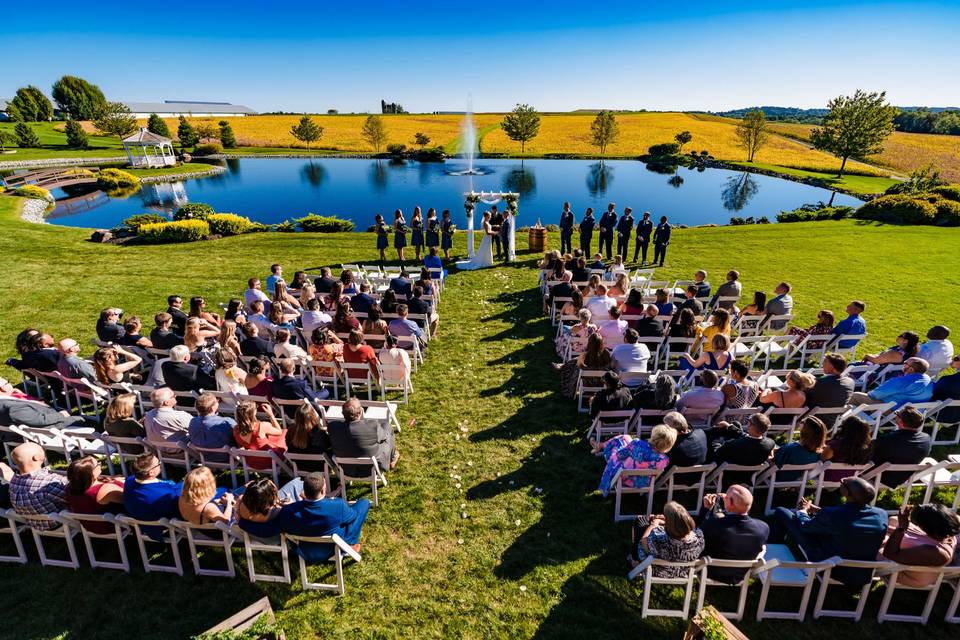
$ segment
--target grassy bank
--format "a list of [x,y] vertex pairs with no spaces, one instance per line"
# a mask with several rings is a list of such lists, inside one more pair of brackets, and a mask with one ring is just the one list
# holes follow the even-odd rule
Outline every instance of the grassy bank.
[[162,176],[169,177],[207,172],[221,168],[220,166],[199,162],[191,162],[182,164],[177,166],[145,169],[138,169],[124,168],[124,170],[140,178]]
[[846,174],[838,178],[835,172],[826,172],[786,167],[770,164],[743,162],[731,162],[731,164],[761,171],[774,172],[801,178],[813,179],[822,182],[825,187],[838,189],[857,194],[871,194],[880,193],[899,181],[895,179],[881,176]]
[[[519,265],[452,275],[442,301],[440,335],[415,380],[416,392],[400,421],[415,415],[418,424],[399,435],[401,463],[367,522],[363,563],[347,567],[348,594],[342,598],[302,592],[299,586],[249,584],[243,576],[233,580],[143,574],[138,568],[129,576],[106,571],[0,566],[4,638],[116,638],[135,628],[138,638],[180,638],[199,632],[265,594],[269,597],[288,638],[620,638],[628,636],[679,638],[684,624],[675,620],[640,618],[636,588],[625,581],[629,531],[612,523],[612,504],[595,493],[601,465],[588,454],[578,431],[583,425],[570,400],[559,398],[547,323],[540,315],[533,255],[521,255]],[[125,247],[86,244],[87,230],[24,223],[15,217],[20,200],[0,195],[0,267],[7,276],[5,305],[0,306],[0,344],[9,355],[16,332],[29,325],[88,343],[98,309],[114,304],[149,320],[170,293],[205,296],[212,304],[237,294],[250,274],[265,276],[272,261],[282,262],[288,270],[376,260],[373,234],[260,234],[186,245]],[[770,290],[782,278],[792,281],[801,325],[812,321],[819,308],[840,311],[851,297],[866,299],[870,350],[891,344],[898,332],[958,318],[960,301],[947,293],[960,287],[960,277],[949,269],[960,241],[960,230],[840,222],[677,230],[662,279],[688,277],[697,268],[707,269],[713,282],[730,267],[740,269],[747,290]],[[942,624],[943,606],[936,607],[930,626],[819,621],[755,623],[751,612],[742,628],[753,639],[787,636],[810,640],[855,633],[872,638],[953,638],[956,630]],[[465,237],[458,233],[456,253],[465,254]],[[69,593],[70,607],[51,605]],[[879,602],[876,595],[867,609],[867,620]],[[11,369],[0,366],[0,374],[18,379]],[[756,590],[747,609],[755,612]]]

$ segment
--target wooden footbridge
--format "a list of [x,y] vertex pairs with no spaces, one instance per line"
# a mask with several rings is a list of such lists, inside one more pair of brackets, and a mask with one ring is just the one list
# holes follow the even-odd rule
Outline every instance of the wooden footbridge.
[[95,167],[85,167],[83,168],[63,168],[40,170],[30,172],[14,174],[6,177],[3,181],[5,186],[12,189],[27,185],[37,186],[49,190],[72,185],[97,183],[96,173],[99,169]]

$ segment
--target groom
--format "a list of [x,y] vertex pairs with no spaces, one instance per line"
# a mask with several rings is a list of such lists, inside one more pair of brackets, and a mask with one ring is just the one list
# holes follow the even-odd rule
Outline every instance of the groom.
[[508,212],[502,215],[502,221],[499,230],[499,238],[498,248],[500,243],[502,243],[503,251],[504,263],[511,263],[510,256],[512,247],[510,246],[511,234],[511,226],[513,223],[513,218]]
[[[497,206],[493,205],[490,210],[491,216],[489,223],[495,229],[499,229],[503,223],[504,217],[498,210]],[[502,247],[501,236],[496,234],[492,239],[494,245],[495,257],[500,260],[501,257]]]

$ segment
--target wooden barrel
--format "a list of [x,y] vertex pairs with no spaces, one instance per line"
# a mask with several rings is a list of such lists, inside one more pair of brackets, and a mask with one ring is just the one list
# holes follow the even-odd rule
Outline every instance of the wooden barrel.
[[529,229],[528,244],[529,251],[539,253],[545,252],[547,244],[547,229],[544,227],[532,227]]

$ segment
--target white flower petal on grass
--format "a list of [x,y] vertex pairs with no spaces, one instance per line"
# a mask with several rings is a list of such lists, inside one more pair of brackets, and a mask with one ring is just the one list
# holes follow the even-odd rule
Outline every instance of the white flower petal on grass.
[[458,545],[463,545],[464,543],[464,539],[460,538],[459,540],[458,538]]
[[526,592],[527,587],[524,585],[520,585],[519,589],[520,589],[521,592]]
[[521,520],[516,518],[515,523],[516,526],[520,526],[521,524]]

